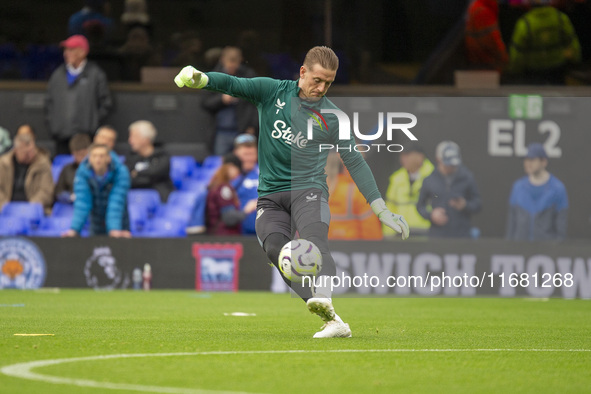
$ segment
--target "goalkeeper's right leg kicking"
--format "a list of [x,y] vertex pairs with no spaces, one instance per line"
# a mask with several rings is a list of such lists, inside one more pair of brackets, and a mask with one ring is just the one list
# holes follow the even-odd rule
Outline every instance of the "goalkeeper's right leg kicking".
[[[322,253],[322,268],[318,275],[319,277],[336,275],[335,263],[328,249],[328,226],[330,219],[329,206],[320,189],[305,189],[297,191],[275,193],[259,198],[257,208],[257,215],[256,226],[257,236],[272,264],[278,269],[279,255],[282,247],[290,241],[297,229],[300,237],[314,243]],[[317,314],[325,323],[321,330],[315,334],[313,338],[346,337],[351,337],[351,331],[348,325],[335,313],[332,303],[330,280],[326,281],[327,286],[311,288],[294,284],[282,275],[285,282],[305,301],[310,312]]]

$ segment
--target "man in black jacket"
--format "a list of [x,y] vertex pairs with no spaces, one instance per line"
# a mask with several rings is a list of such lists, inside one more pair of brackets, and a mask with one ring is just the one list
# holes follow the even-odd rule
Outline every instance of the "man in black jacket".
[[155,148],[154,144],[157,134],[157,130],[151,122],[144,120],[140,120],[132,123],[129,127],[129,137],[128,141],[133,152],[126,160],[126,164],[130,172],[131,178],[131,188],[150,188],[158,191],[162,202],[166,202],[168,196],[173,189],[173,185],[169,177],[170,167],[170,157],[163,149]]
[[98,65],[87,60],[89,48],[88,40],[83,35],[75,35],[60,43],[64,50],[64,64],[57,68],[51,76],[48,83],[45,109],[45,113],[48,129],[52,137],[56,142],[56,154],[69,154],[69,141],[74,134],[85,133],[91,136],[108,113],[112,106],[112,101],[105,74]]
[[462,163],[459,146],[455,142],[449,141],[443,141],[436,147],[436,154],[437,166],[430,176],[424,179],[417,205],[418,212],[426,219],[431,221],[431,226],[429,230],[429,235],[435,237],[471,237],[471,215],[481,210],[481,199],[473,175]]
[[[258,130],[258,115],[257,108],[250,102],[217,92],[208,92],[202,103],[203,107],[215,117],[216,127],[213,148],[214,155],[224,155],[232,151],[234,139],[237,135],[244,133],[256,135]],[[219,63],[213,70],[235,76],[249,78],[256,76],[253,70],[246,66],[242,65],[242,53],[240,49],[236,47],[225,47],[222,52]]]

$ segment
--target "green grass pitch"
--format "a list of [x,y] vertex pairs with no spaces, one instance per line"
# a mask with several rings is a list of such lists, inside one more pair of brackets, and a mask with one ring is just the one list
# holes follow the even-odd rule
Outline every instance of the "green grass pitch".
[[[64,384],[32,380],[0,374],[0,393],[121,393],[144,392],[181,393],[243,392],[250,393],[391,393],[395,392],[454,393],[484,392],[579,393],[591,391],[591,303],[583,300],[563,300],[423,298],[341,298],[333,300],[337,311],[352,328],[354,338],[316,340],[311,337],[321,326],[321,320],[308,312],[303,302],[288,295],[249,292],[231,293],[199,293],[187,291],[163,291],[141,292],[127,291],[97,292],[89,290],[63,290],[55,292],[0,290],[0,367],[41,360],[67,359],[106,355],[146,355],[141,357],[120,357],[62,362],[28,369],[29,373],[42,375],[44,379],[63,379]],[[47,333],[55,336],[35,337],[13,336],[17,333]],[[224,316],[234,312],[243,312],[257,316]],[[94,382],[95,387],[79,386],[81,382]]]

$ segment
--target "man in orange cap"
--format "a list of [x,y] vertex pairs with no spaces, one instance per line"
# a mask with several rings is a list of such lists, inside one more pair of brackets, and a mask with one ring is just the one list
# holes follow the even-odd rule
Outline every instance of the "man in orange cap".
[[48,83],[45,109],[46,121],[50,134],[56,142],[56,154],[69,154],[69,140],[75,133],[88,133],[91,137],[108,113],[112,105],[112,101],[105,74],[99,66],[87,60],[89,49],[88,39],[81,35],[74,35],[60,43],[64,50],[64,63],[52,74]]

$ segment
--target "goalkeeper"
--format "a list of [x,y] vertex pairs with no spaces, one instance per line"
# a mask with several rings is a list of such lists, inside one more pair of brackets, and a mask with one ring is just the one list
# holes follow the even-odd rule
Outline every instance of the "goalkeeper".
[[[239,78],[216,72],[203,73],[190,66],[184,67],[175,78],[176,86],[212,90],[248,100],[257,106],[259,114],[260,133],[258,142],[260,175],[259,179],[256,227],[257,237],[272,264],[277,267],[281,248],[293,238],[297,229],[300,237],[316,244],[321,252],[323,259],[322,269],[318,276],[336,276],[336,268],[328,247],[328,231],[330,216],[325,170],[328,149],[319,150],[320,143],[338,146],[342,159],[358,187],[382,223],[401,234],[403,239],[409,238],[409,229],[403,217],[389,211],[378,189],[371,171],[360,153],[351,148],[355,143],[354,139],[339,140],[337,116],[328,116],[320,122],[317,116],[321,108],[337,109],[332,102],[324,97],[335,78],[338,67],[338,57],[329,47],[315,47],[309,50],[300,69],[300,77],[297,81],[279,80],[268,78]],[[307,304],[308,309],[321,317],[325,324],[313,338],[342,337],[351,337],[351,329],[335,312],[332,303],[329,278],[317,279],[329,279],[326,286],[309,289],[294,286],[294,290]],[[310,116],[316,116],[317,123],[313,122],[313,138],[309,138],[306,129]],[[283,279],[291,286],[288,279]]]

